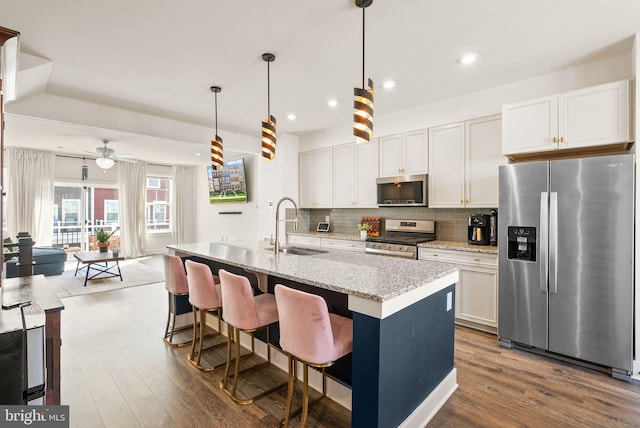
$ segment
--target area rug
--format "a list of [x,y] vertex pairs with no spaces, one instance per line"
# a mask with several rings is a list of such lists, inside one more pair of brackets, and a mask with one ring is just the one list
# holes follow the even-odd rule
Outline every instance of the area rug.
[[56,275],[47,277],[52,288],[56,293],[59,298],[95,293],[131,287],[164,281],[164,275],[163,271],[148,265],[136,259],[132,259],[119,262],[120,268],[122,275],[122,281],[117,277],[102,278],[98,277],[94,279],[87,281],[87,285],[83,287],[85,276],[85,270],[80,270],[76,276],[75,273],[77,261],[70,261],[65,264],[65,270],[62,275]]

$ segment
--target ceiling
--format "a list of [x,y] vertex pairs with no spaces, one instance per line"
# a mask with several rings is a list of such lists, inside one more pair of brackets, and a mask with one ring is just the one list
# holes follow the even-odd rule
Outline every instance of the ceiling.
[[[304,2],[297,0],[259,1],[187,0],[179,2],[151,0],[65,0],[56,2],[33,0],[3,0],[0,4],[0,26],[21,31],[21,51],[50,65],[29,87],[51,95],[57,95],[213,128],[214,124],[214,96],[209,89],[213,84],[224,88],[218,97],[219,132],[232,131],[258,137],[261,120],[267,116],[267,67],[260,55],[272,51],[277,57],[271,65],[271,111],[278,119],[278,131],[300,135],[351,122],[353,87],[361,84],[362,12],[351,0]],[[375,114],[382,115],[511,82],[631,50],[631,37],[640,30],[640,2],[636,0],[550,0],[528,1],[500,0],[376,0],[366,11],[366,75],[375,81]],[[208,142],[149,139],[145,136],[66,123],[45,122],[34,124],[31,118],[9,118],[7,145],[33,146],[70,152],[93,151],[103,137],[112,140],[116,151],[124,150],[143,160],[159,161],[158,144],[176,153],[177,159],[186,162],[199,146],[206,154]],[[480,56],[473,66],[464,66],[458,62],[460,54],[471,51]],[[380,84],[389,78],[398,82],[394,90],[385,90]],[[325,102],[332,97],[339,101],[338,108],[330,109]],[[289,112],[297,115],[295,122],[287,119]]]

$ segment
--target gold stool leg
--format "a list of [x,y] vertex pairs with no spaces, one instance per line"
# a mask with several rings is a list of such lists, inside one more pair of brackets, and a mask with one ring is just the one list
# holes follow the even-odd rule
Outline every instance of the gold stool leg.
[[[190,327],[188,326],[182,327],[178,329],[175,328],[176,322],[176,315],[177,299],[175,294],[169,292],[169,308],[167,322],[165,329],[165,334],[163,340],[170,346],[175,348],[180,347],[187,346],[192,343],[192,341],[188,341],[180,343],[174,343],[173,341],[174,333],[177,331],[181,331]],[[171,317],[172,319],[170,331],[169,326]],[[194,326],[195,329],[195,323]]]
[[195,354],[196,336],[196,328],[195,328],[197,321],[197,309],[194,305],[192,308],[193,316],[193,324],[194,328],[193,329],[191,353],[190,352],[189,359],[192,362]]
[[286,428],[289,426],[290,416],[292,405],[294,388],[295,376],[295,367],[296,363],[294,359],[290,353],[288,356],[288,382],[287,403],[285,416],[280,424]]

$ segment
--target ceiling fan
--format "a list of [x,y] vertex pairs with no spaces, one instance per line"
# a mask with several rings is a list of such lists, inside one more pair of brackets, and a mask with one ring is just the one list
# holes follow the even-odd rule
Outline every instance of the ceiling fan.
[[[131,155],[123,155],[115,156],[115,150],[109,147],[108,146],[109,140],[104,139],[102,141],[104,145],[103,147],[96,147],[96,152],[97,156],[96,161],[97,166],[105,170],[110,168],[114,165],[115,161],[121,158],[128,157]],[[88,153],[92,153],[93,152],[85,151]]]

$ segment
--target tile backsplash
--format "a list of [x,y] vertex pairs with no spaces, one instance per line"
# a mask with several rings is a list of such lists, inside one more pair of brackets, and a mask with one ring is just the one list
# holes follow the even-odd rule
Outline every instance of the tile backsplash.
[[[490,209],[442,208],[406,207],[394,207],[396,208],[348,209],[301,209],[299,213],[299,230],[315,230],[318,222],[325,221],[327,215],[331,221],[331,232],[358,234],[357,225],[362,217],[369,216],[378,216],[382,218],[428,220],[436,220],[436,236],[438,240],[467,242],[467,222],[468,214],[489,214]],[[287,209],[287,219],[294,216],[293,210]],[[287,223],[287,232],[293,229],[292,223]]]

